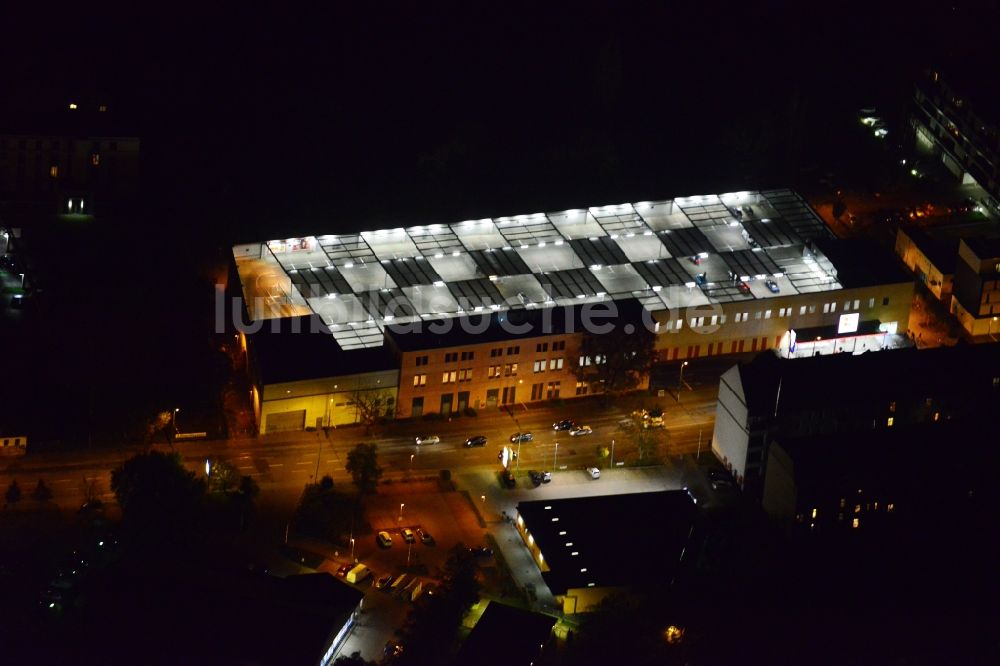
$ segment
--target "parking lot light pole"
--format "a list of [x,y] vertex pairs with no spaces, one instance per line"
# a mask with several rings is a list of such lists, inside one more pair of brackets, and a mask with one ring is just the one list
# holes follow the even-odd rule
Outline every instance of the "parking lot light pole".
[[518,447],[516,456],[515,461],[515,475],[519,470],[520,456],[521,446],[521,440],[519,436],[518,443]]
[[353,564],[356,560],[355,559],[355,539],[351,537],[350,541],[351,545],[351,561]]
[[401,522],[403,517],[403,511],[405,504],[406,503],[401,503],[400,506],[399,514],[398,518],[398,522]]
[[677,398],[679,404],[681,400],[681,393],[683,385],[683,376],[684,368],[688,365],[688,361],[684,361],[680,366],[679,375]]
[[554,457],[553,470],[554,472],[557,468],[557,458],[559,442],[555,442]]
[[610,465],[613,470],[614,467],[614,455],[615,443],[615,439],[612,439],[611,444],[611,452]]

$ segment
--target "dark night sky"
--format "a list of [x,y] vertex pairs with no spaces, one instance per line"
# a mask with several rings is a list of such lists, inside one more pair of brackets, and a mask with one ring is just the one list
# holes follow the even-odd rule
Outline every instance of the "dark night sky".
[[174,10],[152,15],[130,7],[93,14],[89,3],[58,15],[15,16],[9,25],[25,25],[0,46],[3,61],[21,63],[1,74],[12,98],[26,105],[88,95],[110,98],[119,117],[142,128],[145,177],[152,190],[168,192],[172,215],[190,218],[192,209],[226,213],[222,237],[255,238],[276,227],[315,231],[308,222],[324,220],[323,230],[518,212],[752,186],[777,184],[823,148],[821,128],[838,114],[879,98],[892,99],[922,67],[945,56],[957,62],[983,63],[996,3],[879,3],[878,9],[859,3],[749,3],[708,2],[688,3],[566,3],[498,3],[470,8],[468,3],[382,3],[368,10],[344,4],[318,12],[293,9]]

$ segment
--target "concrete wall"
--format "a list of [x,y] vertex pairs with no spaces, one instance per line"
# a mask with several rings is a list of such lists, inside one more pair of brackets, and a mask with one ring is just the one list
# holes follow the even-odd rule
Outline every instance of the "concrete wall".
[[383,371],[338,377],[265,385],[262,392],[260,431],[264,433],[269,431],[268,418],[273,414],[272,424],[280,420],[282,414],[305,410],[304,427],[318,427],[344,425],[360,422],[355,397],[359,392],[365,397],[381,393],[392,400],[392,411],[389,415],[394,416],[398,390],[397,382],[398,370]]
[[918,277],[922,276],[926,286],[940,301],[949,302],[953,288],[954,274],[943,274],[905,232],[902,226],[897,232],[895,247],[896,254],[900,257],[910,270],[914,272]]
[[[678,314],[665,311],[653,313],[659,325],[656,347],[661,360],[685,359],[734,353],[761,351],[780,346],[782,337],[790,328],[799,329],[837,325],[841,315],[850,312],[859,312],[863,321],[878,320],[884,323],[896,322],[900,333],[906,333],[914,286],[912,280],[901,283],[860,288],[801,294],[717,305],[717,325],[710,325],[711,317],[705,317],[706,326],[693,327],[687,317],[678,329],[676,321],[684,312]],[[745,315],[747,321],[737,321],[738,315]],[[787,312],[781,317],[783,307]]]
[[747,453],[749,441],[748,412],[740,378],[739,367],[734,366],[721,375],[714,428],[712,439],[712,450],[716,457],[741,477],[745,476]]
[[762,499],[762,506],[767,513],[782,522],[793,522],[796,513],[797,499],[794,475],[794,465],[791,459],[778,443],[773,442],[768,448]]

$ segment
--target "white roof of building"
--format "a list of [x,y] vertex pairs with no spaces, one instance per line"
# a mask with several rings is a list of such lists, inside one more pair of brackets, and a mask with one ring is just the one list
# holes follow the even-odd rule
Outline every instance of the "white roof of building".
[[[467,315],[492,310],[570,305],[607,300],[637,299],[650,311],[840,289],[835,268],[810,241],[831,236],[826,227],[799,195],[787,189],[677,198],[673,200],[635,203],[353,233],[268,241],[251,258],[257,264],[252,279],[261,282],[260,261],[272,265],[273,278],[263,291],[269,300],[263,307],[247,304],[252,317],[259,319],[311,311],[321,317],[344,349],[382,345],[384,324]],[[239,262],[246,262],[247,245],[234,249]],[[239,271],[246,287],[250,271]],[[742,281],[750,285],[749,294],[739,288]],[[777,285],[778,294],[767,287],[767,280]]]

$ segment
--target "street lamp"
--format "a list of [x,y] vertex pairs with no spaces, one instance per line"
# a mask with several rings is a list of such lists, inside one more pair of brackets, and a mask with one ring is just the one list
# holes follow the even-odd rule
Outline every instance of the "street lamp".
[[351,537],[350,541],[351,547],[351,562],[354,563],[355,561],[355,539]]
[[679,375],[677,398],[679,404],[681,400],[681,393],[683,385],[683,376],[684,368],[688,365],[688,361],[684,361],[680,366]]
[[171,415],[171,426],[175,436],[178,432],[176,425],[176,416],[180,409],[175,407]]
[[557,469],[557,458],[559,442],[555,442],[554,455],[553,471]]
[[405,503],[401,503],[400,505],[398,521],[400,522],[402,521],[403,513],[403,509],[405,505]]
[[615,441],[613,438],[611,444],[611,449],[610,466],[613,470],[614,464],[614,457]]

